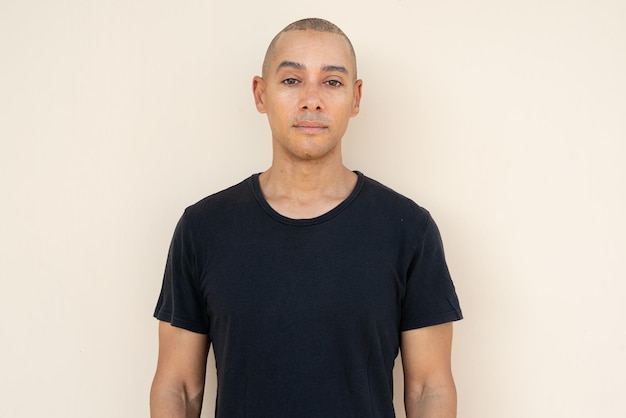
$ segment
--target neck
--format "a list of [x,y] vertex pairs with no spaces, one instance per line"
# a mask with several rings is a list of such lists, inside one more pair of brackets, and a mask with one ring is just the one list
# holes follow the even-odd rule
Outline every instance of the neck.
[[296,219],[303,219],[317,217],[327,212],[338,205],[350,195],[356,183],[357,175],[345,167],[342,163],[329,165],[312,162],[295,162],[291,164],[277,164],[275,160],[271,167],[259,176],[259,182],[265,198],[272,208],[284,216]]

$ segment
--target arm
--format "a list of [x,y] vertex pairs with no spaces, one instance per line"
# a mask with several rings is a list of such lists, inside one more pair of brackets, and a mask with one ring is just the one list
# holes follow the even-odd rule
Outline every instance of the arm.
[[404,373],[404,394],[406,414],[407,418],[456,418],[456,389],[452,374],[451,365],[452,322],[439,325],[406,331],[401,334],[401,343],[402,361]]
[[207,336],[172,326],[168,323],[161,321],[159,325],[159,350],[157,367],[150,394],[150,409],[152,418],[199,418],[201,410],[205,381],[207,355],[210,343]]

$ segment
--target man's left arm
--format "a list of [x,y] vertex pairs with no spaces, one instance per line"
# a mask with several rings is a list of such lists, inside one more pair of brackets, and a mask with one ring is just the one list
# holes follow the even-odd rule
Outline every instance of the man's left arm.
[[457,401],[456,390],[451,368],[452,322],[433,326],[401,332],[401,354],[404,373],[404,394],[406,418],[456,418]]

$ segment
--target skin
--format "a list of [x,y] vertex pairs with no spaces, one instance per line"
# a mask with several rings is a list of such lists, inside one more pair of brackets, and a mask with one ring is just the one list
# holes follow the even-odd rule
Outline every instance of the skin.
[[453,329],[452,322],[439,325],[406,331],[401,334],[401,348],[404,377],[404,395],[406,418],[456,418],[457,406],[457,400],[456,389],[451,368],[451,352]]
[[[339,35],[307,30],[284,32],[269,53],[262,77],[256,76],[253,80],[253,93],[257,110],[267,115],[272,133],[273,158],[271,167],[259,176],[260,184],[266,200],[277,212],[294,219],[310,218],[322,215],[343,201],[353,191],[357,176],[343,165],[341,153],[341,142],[350,119],[358,114],[363,82],[357,78],[355,59],[346,40]],[[405,386],[405,401],[407,418],[450,418],[456,416],[456,392],[451,370],[452,323],[402,332],[401,345]],[[204,389],[206,361],[210,342],[207,336],[176,328],[162,321],[159,326],[159,358],[151,393],[151,414],[152,418],[199,417]]]
[[356,175],[342,164],[341,142],[351,117],[358,115],[363,81],[356,79],[356,65],[347,42],[339,35],[308,30],[286,32],[280,36],[268,58],[264,76],[253,78],[253,92],[257,110],[267,115],[272,133],[273,158],[271,167],[260,176],[261,187],[269,204],[280,213],[291,218],[310,218],[321,215],[340,203],[349,195],[356,182]]
[[168,322],[159,321],[159,350],[157,367],[150,394],[150,409],[152,418],[196,418],[200,416],[204,391],[206,363],[210,343],[207,335],[200,334],[172,326]]

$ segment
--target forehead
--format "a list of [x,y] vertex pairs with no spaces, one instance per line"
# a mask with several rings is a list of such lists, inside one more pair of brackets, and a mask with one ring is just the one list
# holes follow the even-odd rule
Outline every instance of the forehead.
[[283,33],[278,39],[274,47],[271,63],[271,70],[274,71],[280,63],[287,60],[300,63],[307,66],[341,65],[353,72],[355,67],[354,58],[347,40],[340,35],[326,32],[322,32],[310,30],[296,30]]

